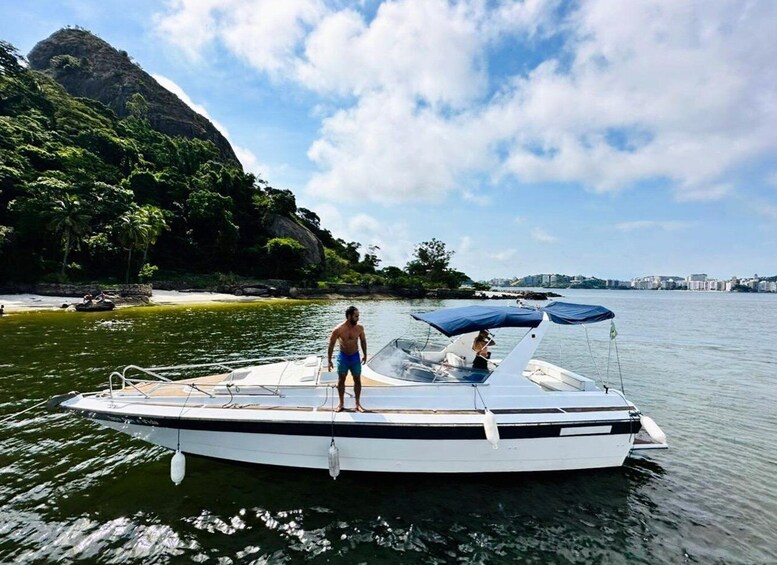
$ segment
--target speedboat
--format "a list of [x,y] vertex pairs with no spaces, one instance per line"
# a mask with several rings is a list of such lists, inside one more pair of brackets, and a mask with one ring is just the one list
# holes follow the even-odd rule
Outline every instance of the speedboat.
[[115,303],[109,300],[105,299],[106,300],[91,301],[83,303],[79,303],[75,304],[75,310],[81,312],[95,312],[110,311],[115,308]]
[[[614,313],[604,307],[555,302],[543,307],[464,306],[411,315],[440,333],[446,340],[399,338],[390,342],[363,366],[362,398],[369,412],[335,411],[337,374],[326,370],[324,355],[303,355],[293,358],[271,358],[167,367],[129,366],[110,375],[107,389],[91,393],[71,393],[52,399],[52,404],[144,441],[175,451],[170,472],[177,484],[183,477],[186,454],[242,462],[302,468],[328,469],[334,478],[342,471],[424,473],[483,473],[568,470],[619,466],[636,450],[668,448],[663,431],[618,389],[597,385],[595,380],[533,357],[550,325],[589,324],[613,319]],[[501,328],[518,328],[516,342],[503,360],[488,359],[486,369],[473,369],[473,340],[482,330],[493,331]]]

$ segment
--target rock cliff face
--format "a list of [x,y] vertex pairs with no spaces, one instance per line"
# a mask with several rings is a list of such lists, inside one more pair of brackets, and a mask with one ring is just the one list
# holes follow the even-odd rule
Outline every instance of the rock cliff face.
[[148,103],[148,119],[153,128],[165,134],[212,141],[219,150],[224,159],[240,166],[234,151],[225,137],[205,118],[194,111],[176,96],[157,83],[151,76],[131,61],[127,53],[116,49],[106,42],[85,30],[68,28],[58,31],[36,45],[27,57],[32,69],[45,73],[57,80],[71,95],[98,100],[110,108],[121,118],[128,114],[126,104],[133,94],[140,93]]
[[291,219],[287,217],[279,215],[272,215],[269,219],[267,226],[268,231],[275,237],[286,238],[292,238],[298,241],[305,247],[304,258],[305,263],[313,265],[321,265],[324,261],[324,249],[322,243],[311,231],[295,222]]

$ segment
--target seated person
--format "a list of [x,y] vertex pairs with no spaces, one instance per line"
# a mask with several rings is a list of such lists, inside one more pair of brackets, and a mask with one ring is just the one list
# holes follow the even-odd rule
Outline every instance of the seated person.
[[491,339],[487,330],[481,330],[474,340],[472,348],[476,354],[473,363],[473,369],[488,369],[488,360],[491,354],[488,350],[489,345],[495,345],[495,341]]
[[91,304],[93,300],[93,296],[89,293],[84,296],[83,301],[84,304]]

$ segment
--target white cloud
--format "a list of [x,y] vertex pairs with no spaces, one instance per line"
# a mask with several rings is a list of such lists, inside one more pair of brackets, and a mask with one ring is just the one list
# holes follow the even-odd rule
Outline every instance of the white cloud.
[[177,47],[193,59],[199,59],[201,49],[215,37],[216,30],[213,15],[214,10],[230,3],[223,0],[170,0],[167,14],[155,16],[155,22],[159,33],[164,39]]
[[382,222],[369,214],[361,213],[346,217],[335,205],[324,203],[317,203],[313,207],[321,220],[321,224],[331,231],[334,236],[349,241],[356,241],[362,243],[363,247],[360,252],[365,253],[369,246],[376,245],[380,248],[376,254],[382,260],[381,267],[392,265],[403,267],[411,257],[414,245],[409,235],[409,230],[405,224],[396,222],[390,223]]
[[446,193],[457,188],[457,174],[472,167],[484,154],[467,142],[463,130],[466,126],[447,120],[429,108],[418,108],[413,100],[397,94],[375,93],[362,97],[356,107],[340,111],[324,121],[321,136],[310,148],[307,155],[323,171],[313,175],[307,189],[315,196],[338,200],[350,200],[357,193],[359,197],[383,203],[395,203],[412,200],[432,201],[443,198]]
[[401,0],[380,5],[374,18],[368,25],[358,12],[347,9],[327,15],[305,40],[305,56],[298,61],[295,78],[312,90],[342,94],[364,95],[376,90],[389,91],[413,97],[417,96],[433,104],[439,103],[460,106],[478,97],[487,85],[487,76],[479,60],[482,49],[482,39],[479,34],[478,23],[482,17],[477,5],[464,2],[452,4],[442,0]]
[[685,202],[694,201],[712,201],[721,199],[730,194],[733,190],[733,186],[729,183],[718,183],[710,186],[704,185],[690,186],[686,186],[677,193],[677,200]]
[[[333,109],[328,99],[318,139],[311,144],[307,155],[320,168],[307,185],[313,196],[345,200],[358,192],[362,198],[387,203],[445,198],[469,173],[491,174],[496,181],[510,175],[523,182],[575,182],[597,192],[615,192],[645,181],[668,181],[679,201],[721,200],[733,191],[732,175],[742,166],[775,153],[777,142],[777,74],[769,71],[777,44],[777,3],[677,2],[589,0],[560,17],[556,2],[529,1],[492,6],[479,0],[456,2],[403,0],[381,4],[370,21],[355,6],[309,0],[279,3],[268,0],[176,0],[157,24],[169,40],[194,55],[215,41],[255,68],[325,96],[344,96]],[[532,71],[504,78],[488,57],[514,40],[526,42],[555,33],[565,42],[559,53],[550,53]]]
[[513,223],[518,224],[523,224],[526,220],[526,218],[522,216],[516,216],[513,221]]
[[651,230],[659,229],[666,231],[675,231],[689,227],[692,224],[688,222],[676,221],[639,220],[641,221],[631,221],[618,223],[614,226],[617,230],[622,231]]
[[[571,65],[567,68],[549,60],[526,77],[517,81],[510,98],[499,107],[490,108],[493,123],[520,125],[510,134],[514,145],[503,169],[527,181],[578,181],[598,191],[618,190],[644,179],[666,178],[674,182],[679,199],[692,200],[724,197],[726,191],[717,179],[736,166],[777,147],[777,135],[769,124],[774,123],[777,75],[761,72],[768,59],[762,43],[777,46],[773,28],[776,12],[774,3],[750,4],[746,10],[735,4],[584,2],[570,20],[576,37]],[[514,120],[503,120],[508,113]]]
[[156,18],[157,29],[164,39],[180,48],[195,61],[205,47],[217,39],[236,55],[258,69],[274,73],[282,73],[292,66],[300,43],[311,26],[321,19],[327,11],[322,0],[286,0],[279,2],[272,0],[172,0],[166,13]]
[[558,238],[548,233],[541,228],[536,227],[531,230],[530,236],[533,240],[538,241],[544,243],[553,243],[559,240]]

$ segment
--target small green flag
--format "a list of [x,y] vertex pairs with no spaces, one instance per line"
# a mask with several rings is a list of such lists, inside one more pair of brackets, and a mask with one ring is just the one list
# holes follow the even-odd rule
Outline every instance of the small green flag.
[[614,322],[611,321],[610,335],[610,339],[612,340],[616,338],[618,334],[618,333],[615,327]]

